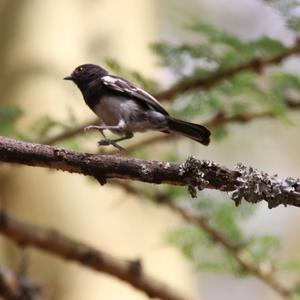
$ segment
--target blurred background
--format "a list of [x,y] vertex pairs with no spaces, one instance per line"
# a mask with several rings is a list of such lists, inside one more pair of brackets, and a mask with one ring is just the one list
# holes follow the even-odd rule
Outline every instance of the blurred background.
[[[167,1],[143,0],[63,0],[0,0],[0,134],[30,141],[46,142],[62,132],[70,130],[95,118],[83,101],[77,87],[61,79],[70,74],[75,67],[83,63],[100,64],[116,74],[126,77],[151,92],[157,93],[183,80],[208,77],[256,58],[268,59],[292,50],[299,31],[299,6],[297,1],[211,0]],[[0,164],[0,197],[2,206],[17,217],[34,224],[56,229],[73,238],[122,258],[131,259],[140,258],[147,273],[184,293],[188,299],[221,299],[225,296],[231,299],[283,299],[281,295],[259,279],[244,272],[222,247],[214,244],[204,230],[187,224],[174,212],[151,201],[154,192],[164,193],[172,200],[190,205],[211,222],[211,226],[236,243],[247,242],[253,261],[272,273],[276,271],[280,282],[297,293],[300,264],[300,242],[297,230],[300,214],[297,208],[280,206],[270,211],[265,203],[235,207],[227,195],[217,192],[199,192],[197,199],[192,201],[185,188],[135,184],[140,193],[130,195],[120,187],[109,184],[102,186],[82,176],[33,168]],[[286,99],[300,102],[299,59],[296,50],[277,63],[248,69],[208,88],[179,94],[164,104],[174,115],[199,122],[208,122],[220,113],[230,116],[252,114],[249,121],[226,123],[214,127],[211,145],[207,148],[194,142],[176,138],[142,147],[125,155],[156,160],[183,161],[192,154],[201,159],[209,159],[231,168],[239,161],[271,174],[300,177],[299,111],[286,104]],[[35,249],[21,249],[6,238],[1,238],[0,263],[16,271],[26,255],[28,276],[43,283],[43,298],[48,299],[146,299],[145,295],[114,278],[90,270]],[[55,144],[83,151],[96,152],[97,132],[62,139]],[[137,135],[136,140],[123,144],[128,147],[156,135],[148,133],[143,137]],[[267,117],[254,117],[261,112],[267,112]]]

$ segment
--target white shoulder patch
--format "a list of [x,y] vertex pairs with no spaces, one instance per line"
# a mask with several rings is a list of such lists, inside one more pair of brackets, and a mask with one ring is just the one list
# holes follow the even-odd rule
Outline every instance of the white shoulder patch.
[[108,84],[112,84],[116,83],[118,79],[115,78],[108,75],[107,76],[103,76],[102,79],[103,82]]
[[101,78],[101,79],[104,85],[105,85],[111,88],[116,91],[124,92],[124,90],[119,84],[118,86],[119,79],[117,78],[112,77],[108,75]]

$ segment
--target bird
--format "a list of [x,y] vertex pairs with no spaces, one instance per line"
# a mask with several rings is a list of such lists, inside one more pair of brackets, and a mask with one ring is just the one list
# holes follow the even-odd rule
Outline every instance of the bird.
[[[204,145],[208,145],[210,141],[210,130],[201,125],[181,120],[170,116],[166,109],[152,95],[123,78],[110,74],[107,70],[100,66],[93,64],[83,64],[75,68],[76,69],[68,76],[64,77],[65,80],[69,80],[76,84],[81,92],[85,102],[88,106],[101,120],[103,124],[99,126],[93,125],[85,127],[85,130],[95,129],[100,131],[104,139],[98,141],[98,146],[112,145],[119,150],[126,150],[117,142],[132,138],[136,132],[144,132],[150,130],[163,132],[167,134],[173,132],[181,134],[191,139]],[[104,130],[109,130],[121,137],[114,139],[108,139],[104,133]]]

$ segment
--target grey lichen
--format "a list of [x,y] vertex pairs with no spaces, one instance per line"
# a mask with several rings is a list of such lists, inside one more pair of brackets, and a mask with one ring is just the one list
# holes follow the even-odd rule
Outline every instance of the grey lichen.
[[276,175],[271,176],[265,173],[239,163],[236,167],[237,171],[239,171],[241,175],[237,179],[239,184],[235,191],[231,192],[231,198],[236,202],[234,203],[238,206],[243,198],[248,202],[255,203],[264,200],[268,202],[268,208],[274,208],[281,204],[286,205],[293,205],[300,206],[300,179],[289,177],[281,179]]
[[65,148],[57,147],[52,151],[54,151],[54,155],[58,158],[63,159],[61,160],[66,159],[67,155],[67,150]]
[[202,161],[197,159],[193,156],[189,156],[186,162],[180,165],[179,172],[180,176],[184,176],[188,186],[188,190],[192,197],[194,199],[197,195],[197,190],[202,190],[208,186],[209,182],[205,180],[204,165],[207,166],[213,163],[206,161]]
[[141,171],[140,169],[141,174],[145,175],[149,175],[147,174],[151,173],[151,171],[149,167],[147,165],[143,164],[141,166]]
[[170,163],[168,162],[164,164],[164,168],[165,170],[170,168]]

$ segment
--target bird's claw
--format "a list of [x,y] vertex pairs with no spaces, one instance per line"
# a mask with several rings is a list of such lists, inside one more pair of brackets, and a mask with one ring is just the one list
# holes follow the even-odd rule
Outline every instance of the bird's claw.
[[118,149],[119,151],[123,151],[126,149],[124,148],[119,145],[114,141],[109,139],[104,139],[97,142],[98,146],[104,146],[111,145]]

